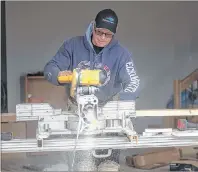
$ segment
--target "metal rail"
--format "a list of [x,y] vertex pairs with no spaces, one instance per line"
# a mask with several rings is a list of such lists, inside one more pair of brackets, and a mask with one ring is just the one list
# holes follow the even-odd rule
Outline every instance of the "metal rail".
[[[166,147],[171,147],[190,146],[194,146],[198,145],[198,137],[196,136],[192,137],[192,136],[188,137],[188,136],[183,137],[167,136],[142,136],[138,139],[138,143],[135,142],[135,140],[131,142],[125,137],[116,137],[94,138],[79,138],[76,148],[76,150],[80,150],[103,149],[120,149],[139,148],[143,148]],[[65,139],[60,139],[44,140],[43,147],[38,147],[37,144],[37,139],[20,140],[2,141],[1,145],[1,149],[2,153],[9,153],[26,152],[30,152],[61,151],[73,151],[73,150],[75,146],[75,139],[69,139],[63,138]]]

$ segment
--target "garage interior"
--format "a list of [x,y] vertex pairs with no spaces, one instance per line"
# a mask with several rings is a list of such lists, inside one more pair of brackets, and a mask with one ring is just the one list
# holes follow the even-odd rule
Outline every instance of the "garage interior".
[[[162,110],[169,109],[198,109],[198,22],[197,18],[198,14],[198,2],[186,2],[134,1],[123,2],[115,1],[78,2],[62,1],[57,2],[53,1],[45,1],[41,2],[37,1],[5,1],[1,1],[1,93],[1,132],[12,132],[15,139],[30,139],[36,137],[37,121],[16,122],[16,105],[22,103],[41,103],[45,102],[49,103],[56,108],[64,108],[67,101],[64,87],[53,86],[43,78],[42,72],[45,65],[54,55],[66,39],[79,35],[84,35],[88,25],[99,11],[105,8],[110,8],[115,10],[119,19],[118,31],[116,35],[117,39],[133,53],[133,59],[136,65],[141,81],[141,92],[139,97],[136,102],[136,110],[148,110],[151,114],[154,109]],[[198,147],[192,146],[173,150],[172,148],[165,150],[160,148],[144,149],[129,149],[121,151],[120,160],[121,171],[133,171],[154,170],[169,171],[169,165],[171,159],[180,156],[198,161]],[[66,163],[61,167],[54,167],[59,159],[64,162],[64,155],[60,153],[42,152],[37,153],[6,153],[1,156],[1,165],[2,171],[37,171],[44,168],[44,164],[49,164],[53,166],[49,168],[49,171],[58,171],[57,168],[61,171],[66,171]],[[176,122],[180,117],[156,117],[144,117],[135,119],[135,129],[139,133],[143,132],[146,128],[176,128]],[[149,152],[150,159],[158,157],[160,153],[166,157],[166,162],[149,164],[147,167],[137,168],[132,165],[131,160],[133,155],[145,155]],[[198,117],[186,117],[187,121],[196,124],[198,130]],[[193,104],[191,99],[193,96]]]

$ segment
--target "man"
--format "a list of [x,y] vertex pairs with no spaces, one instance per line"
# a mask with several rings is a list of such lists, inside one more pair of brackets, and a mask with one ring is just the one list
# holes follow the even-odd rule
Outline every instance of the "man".
[[[57,81],[57,77],[61,75],[66,75],[74,69],[78,67],[84,68],[95,69],[101,69],[105,71],[107,79],[99,91],[95,94],[97,97],[101,106],[105,104],[108,101],[113,99],[113,97],[119,93],[119,99],[124,100],[134,100],[138,97],[139,84],[140,80],[138,75],[137,75],[135,66],[132,59],[132,54],[125,48],[116,40],[115,35],[117,31],[118,22],[118,18],[116,14],[113,10],[109,9],[104,9],[98,13],[94,21],[90,23],[84,36],[77,36],[66,40],[58,51],[55,55],[46,65],[44,69],[44,75],[46,79],[50,82],[55,85],[62,85]],[[65,84],[66,90],[69,97],[69,84]]]

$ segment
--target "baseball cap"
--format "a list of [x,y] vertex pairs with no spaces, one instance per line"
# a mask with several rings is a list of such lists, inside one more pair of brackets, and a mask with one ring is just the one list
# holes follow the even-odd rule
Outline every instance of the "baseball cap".
[[96,23],[96,28],[104,28],[109,30],[114,33],[116,33],[116,30],[118,22],[118,18],[116,14],[113,10],[109,9],[105,9],[101,11],[96,15],[95,21]]

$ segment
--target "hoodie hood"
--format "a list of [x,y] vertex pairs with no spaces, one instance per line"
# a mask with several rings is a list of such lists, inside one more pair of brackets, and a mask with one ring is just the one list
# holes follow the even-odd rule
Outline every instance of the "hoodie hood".
[[[87,29],[84,36],[84,42],[87,49],[90,49],[90,47],[93,51],[93,45],[91,39],[91,38],[93,31],[93,26],[95,22],[96,21],[91,21],[87,28]],[[104,50],[110,49],[117,44],[118,44],[118,42],[115,38],[115,36],[114,36],[111,41],[108,45],[104,47]]]

